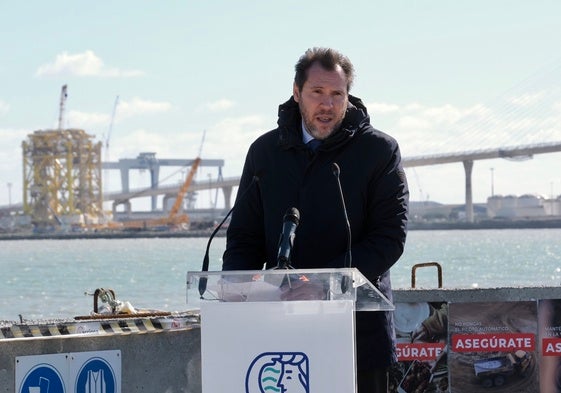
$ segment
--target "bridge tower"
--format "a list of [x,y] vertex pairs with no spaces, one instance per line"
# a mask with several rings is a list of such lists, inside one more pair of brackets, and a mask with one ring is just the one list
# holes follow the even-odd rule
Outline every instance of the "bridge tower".
[[102,163],[101,158],[101,142],[94,143],[93,137],[80,129],[57,130],[40,130],[28,135],[28,140],[22,143],[23,157],[23,209],[26,214],[30,215],[35,225],[40,227],[52,224],[55,220],[61,225],[61,220],[67,220],[64,224],[80,223],[86,214],[91,220],[103,214],[101,176]]

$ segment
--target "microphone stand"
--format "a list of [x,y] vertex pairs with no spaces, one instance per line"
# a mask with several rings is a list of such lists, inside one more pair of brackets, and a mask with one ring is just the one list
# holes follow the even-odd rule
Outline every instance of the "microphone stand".
[[[300,212],[294,207],[288,209],[284,216],[283,222],[283,226],[279,241],[279,250],[277,260],[277,266],[271,270],[290,270],[294,269],[290,259],[297,226],[298,227],[300,219]],[[289,288],[292,288],[290,274],[286,273],[286,278]],[[288,245],[288,250],[284,249]]]
[[[334,162],[332,165],[332,171],[336,179],[343,211],[346,225],[347,233],[347,249],[345,255],[345,267],[350,268],[352,267],[352,252],[351,254],[352,241],[350,224],[347,211],[343,192],[340,180],[340,168],[338,164]],[[349,279],[350,278],[346,276],[342,278],[341,287],[342,293],[346,293],[349,288],[351,284]]]
[[[204,272],[208,272],[209,266],[209,251],[211,243],[213,239],[236,207],[238,200],[242,200],[255,183],[259,182],[259,177],[256,175],[254,175],[250,184],[237,200],[233,207],[229,210],[227,214],[221,222],[219,223],[211,234],[207,243],[201,271]],[[204,299],[203,295],[206,291],[208,278],[206,277],[200,277],[198,289],[199,293],[201,299]]]

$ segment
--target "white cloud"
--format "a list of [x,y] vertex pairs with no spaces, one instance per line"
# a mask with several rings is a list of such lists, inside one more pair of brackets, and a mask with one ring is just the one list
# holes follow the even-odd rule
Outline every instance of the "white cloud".
[[433,124],[430,118],[425,118],[421,116],[405,115],[401,116],[397,123],[397,127],[401,129],[420,130],[425,130],[430,129]]
[[438,124],[450,124],[455,122],[465,115],[465,111],[463,111],[449,104],[438,107],[434,107],[428,108],[424,110],[424,115],[429,118],[434,122]]
[[16,146],[19,150],[21,147],[21,142],[26,139],[27,135],[33,133],[29,130],[19,129],[4,128],[6,129],[0,129],[0,140],[2,140],[2,144],[0,146],[5,147]]
[[108,114],[95,113],[91,113],[76,111],[69,111],[66,120],[66,125],[63,126],[66,128],[75,128],[86,129],[102,125],[104,126],[109,124],[110,118]]
[[398,111],[401,108],[397,105],[393,104],[382,103],[378,103],[374,102],[376,103],[369,103],[366,105],[369,113],[376,114],[384,114]]
[[159,102],[146,100],[139,98],[135,97],[130,101],[120,101],[117,107],[116,114],[116,118],[121,120],[123,119],[132,117],[141,114],[154,114],[163,113],[169,111],[172,107],[171,103],[167,102]]
[[[239,175],[249,145],[260,135],[266,131],[264,118],[257,115],[250,115],[239,117],[222,119],[206,128],[204,143],[201,154],[203,158],[216,159],[224,159],[227,164],[224,169],[229,171],[225,176]],[[119,152],[115,151],[110,154],[116,158],[118,153],[120,157],[135,157],[139,151],[146,151],[148,145],[151,151],[157,152],[157,157],[164,158],[194,157],[198,154],[203,136],[203,130],[181,130],[173,132],[173,143],[170,143],[170,137],[159,130],[155,131],[142,129],[126,135],[125,139],[117,137],[114,145],[126,146],[127,151]]]
[[8,104],[1,100],[0,101],[0,116],[3,115],[4,115],[9,112],[10,106]]
[[142,76],[144,73],[138,70],[122,70],[118,68],[107,67],[104,63],[102,59],[97,56],[93,51],[89,50],[82,53],[72,54],[64,52],[56,56],[54,62],[41,65],[37,70],[35,75],[39,77],[44,76],[67,75],[84,76],[113,77],[133,77]]
[[224,176],[240,176],[247,150],[252,142],[259,136],[268,130],[271,123],[267,123],[267,119],[258,115],[249,115],[247,116],[226,118],[208,128],[206,132],[205,144],[203,148],[203,157],[218,158],[223,158],[226,163]]
[[525,97],[520,96],[520,101],[499,105],[490,106],[479,104],[468,107],[461,107],[448,104],[437,106],[426,106],[418,104],[403,105],[397,111],[382,117],[384,121],[391,120],[385,127],[390,133],[398,138],[404,156],[450,153],[457,151],[471,151],[494,148],[545,143],[560,140],[556,135],[561,135],[559,124],[561,104],[553,102],[548,105],[548,109],[544,114],[542,99],[536,101],[536,108],[527,105],[528,110],[515,110],[521,104],[528,104],[535,99],[540,98],[539,94]]
[[111,151],[111,157],[116,158],[129,158],[136,157],[139,153],[148,151],[157,152],[158,157],[163,158],[169,158],[171,152],[170,148],[174,150],[175,146],[170,146],[169,139],[164,135],[156,131],[152,131],[144,129],[137,129],[124,135],[116,137],[112,144]]
[[226,110],[232,108],[236,104],[232,101],[227,99],[219,99],[219,100],[212,102],[206,103],[204,106],[205,109],[210,111],[213,112],[218,112]]
[[7,183],[11,183],[11,201],[15,203],[21,202],[22,176],[22,143],[31,132],[24,129],[5,128],[0,130],[0,140],[2,140],[0,147],[0,205],[4,205],[8,204],[8,188]]
[[434,107],[428,107],[417,104],[410,104],[401,107],[394,113],[395,121],[395,125],[398,130],[407,131],[417,131],[422,130],[437,131],[447,127],[455,123],[471,112],[471,109],[461,109],[448,104]]
[[[134,98],[130,101],[120,101],[117,108],[115,121],[120,121],[141,115],[146,115],[163,113],[169,111],[172,107],[171,103],[165,102],[158,102],[140,99],[141,98]],[[76,111],[69,111],[64,122],[63,127],[68,128],[73,128],[88,129],[101,126],[103,127],[108,126],[111,120],[111,113],[103,113]]]
[[545,92],[541,91],[541,92],[530,93],[526,93],[518,96],[512,96],[506,101],[513,105],[526,107],[527,106],[534,105],[538,103],[544,99]]
[[220,129],[227,130],[226,132],[231,136],[241,133],[247,133],[248,129],[252,128],[256,126],[262,126],[264,120],[262,116],[256,115],[247,115],[249,116],[235,117],[225,118],[215,125],[215,127]]
[[426,107],[422,105],[414,102],[415,103],[408,104],[404,106],[404,109],[407,111],[419,111],[425,108]]

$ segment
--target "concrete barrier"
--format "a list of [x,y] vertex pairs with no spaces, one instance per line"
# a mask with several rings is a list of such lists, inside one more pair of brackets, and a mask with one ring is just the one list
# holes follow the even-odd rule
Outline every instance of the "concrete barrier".
[[523,301],[545,299],[561,299],[561,287],[503,287],[499,288],[454,289],[424,289],[394,290],[394,302],[445,302],[455,302],[459,303],[480,302],[511,301]]
[[[149,319],[134,322],[114,320],[110,322],[101,323],[98,335],[90,330],[84,335],[75,327],[83,322],[68,322],[62,329],[59,323],[56,329],[59,334],[53,333],[53,324],[48,322],[27,326],[23,325],[3,326],[0,338],[0,393],[17,393],[15,374],[17,357],[45,354],[59,354],[79,352],[114,350],[121,350],[122,371],[121,376],[122,391],[128,393],[144,392],[187,393],[201,393],[200,325],[191,315],[188,319],[158,319],[157,328],[152,329],[140,328],[135,330],[135,326],[153,326],[157,323]],[[421,302],[437,302],[441,301],[463,303],[497,301],[517,301],[547,299],[561,299],[561,287],[539,287],[523,288],[514,287],[508,288],[474,289],[418,289],[394,291],[394,303]]]
[[15,374],[17,357],[44,354],[59,354],[94,351],[121,350],[121,380],[122,392],[130,392],[201,393],[200,364],[200,329],[198,323],[176,328],[165,328],[148,331],[105,333],[94,335],[90,333],[83,335],[75,334],[4,339],[0,340],[0,393],[18,393]]

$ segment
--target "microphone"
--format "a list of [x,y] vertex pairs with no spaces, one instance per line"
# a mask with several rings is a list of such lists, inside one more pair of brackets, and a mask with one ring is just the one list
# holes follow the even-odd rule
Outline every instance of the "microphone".
[[283,221],[282,233],[279,239],[279,246],[277,260],[277,265],[276,269],[286,269],[290,268],[290,257],[293,245],[296,229],[299,224],[300,216],[299,211],[293,207],[288,209],[284,216]]
[[[345,255],[345,267],[352,268],[352,257],[351,250],[352,240],[350,223],[348,217],[344,196],[340,180],[340,168],[337,163],[333,162],[332,167],[332,171],[334,176],[335,176],[338,188],[347,231],[347,249]],[[343,293],[346,293],[347,289],[349,289],[350,283],[348,277],[344,276],[342,280],[341,287]]]
[[[260,176],[254,175],[249,185],[239,197],[234,204],[234,205],[228,212],[224,218],[214,230],[211,234],[207,243],[206,249],[204,257],[201,272],[207,272],[209,268],[209,251],[211,243],[213,239],[218,232],[222,227],[228,218],[236,207],[239,201],[243,200],[249,191],[254,185],[260,181]],[[207,277],[200,277],[199,286],[198,290],[202,300],[203,299],[203,295],[206,290],[207,284]]]

